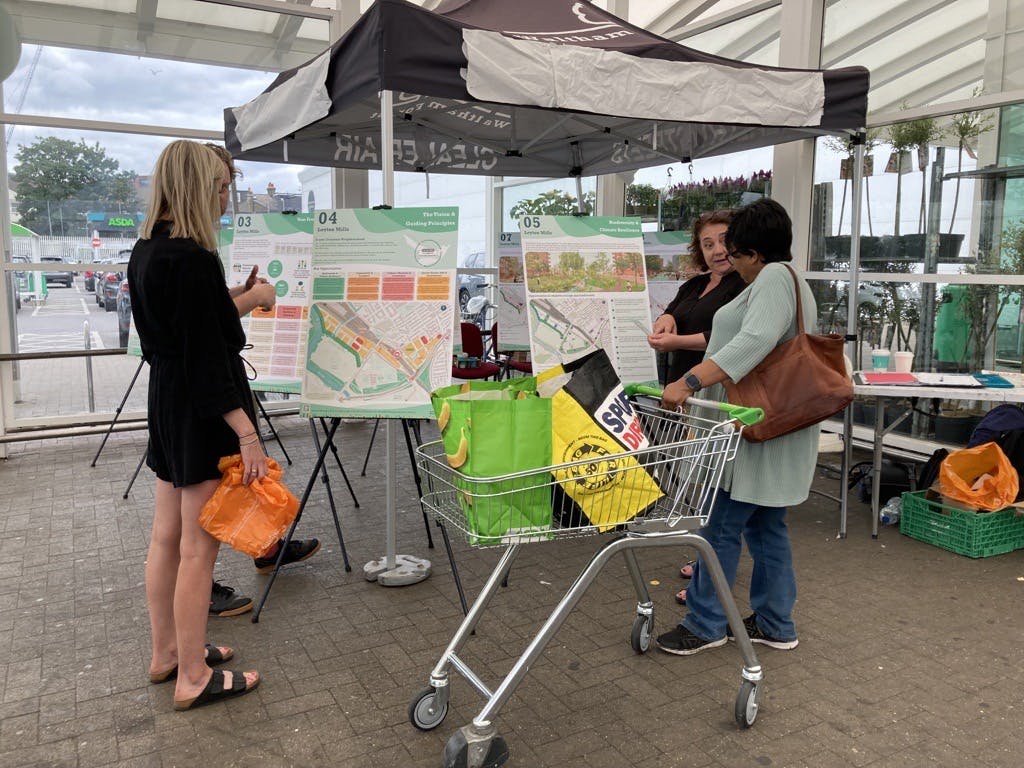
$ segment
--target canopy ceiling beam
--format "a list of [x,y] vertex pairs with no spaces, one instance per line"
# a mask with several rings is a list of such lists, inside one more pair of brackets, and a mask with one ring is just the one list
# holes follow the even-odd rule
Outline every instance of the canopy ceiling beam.
[[664,11],[653,19],[646,27],[650,31],[659,35],[666,36],[676,29],[684,26],[712,8],[717,4],[717,0],[678,0]]
[[765,19],[739,37],[716,52],[717,55],[736,60],[749,61],[756,53],[779,39],[780,35],[779,19],[773,16]]
[[[284,55],[289,52],[305,19],[299,16],[287,15],[280,15],[271,36],[277,39],[275,50],[278,56]],[[311,6],[312,0],[296,0],[299,4]]]
[[139,41],[144,42],[153,32],[157,9],[159,0],[137,0],[136,13],[138,20],[138,37]]
[[986,19],[982,16],[955,27],[948,32],[938,37],[928,39],[920,45],[885,63],[871,70],[871,85],[873,89],[878,88],[915,71],[921,71],[930,64],[946,56],[971,43],[982,39],[986,29]]
[[323,20],[329,22],[337,15],[336,11],[326,8],[313,7],[298,0],[196,0],[198,1],[220,6],[229,6],[275,13],[279,13]]
[[926,117],[941,117],[967,111],[991,109],[1024,102],[1024,88],[992,94],[986,94],[935,105],[931,105],[888,111],[879,109],[868,114],[865,127],[876,128]]
[[152,33],[141,40],[139,17],[134,13],[125,13],[23,0],[5,0],[6,6],[17,21],[20,37],[24,43],[71,48],[248,69],[278,71],[297,66],[322,53],[327,44],[324,40],[297,39],[291,51],[281,54],[277,52],[277,41],[271,34],[155,18],[152,24]]
[[731,10],[704,18],[701,22],[673,28],[665,36],[674,41],[680,42],[705,32],[725,26],[739,20],[776,7],[781,6],[781,0],[755,0]]
[[822,54],[822,67],[846,66],[850,57],[873,44],[889,37],[898,30],[912,28],[916,22],[940,10],[944,7],[953,4],[957,0],[907,0],[896,5],[880,17],[873,17],[856,29],[842,31],[839,37],[830,43],[825,44]]
[[895,96],[890,100],[880,104],[879,112],[896,109],[905,102],[911,107],[923,106],[938,101],[968,87],[982,82],[984,73],[984,62],[978,61],[967,64],[961,69],[922,88],[915,88],[911,97],[905,96],[906,90],[898,88],[894,90]]

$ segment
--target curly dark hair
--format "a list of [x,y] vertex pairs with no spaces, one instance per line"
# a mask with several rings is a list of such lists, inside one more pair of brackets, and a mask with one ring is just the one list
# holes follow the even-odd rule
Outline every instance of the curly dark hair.
[[694,222],[691,241],[688,249],[692,266],[702,271],[707,271],[709,267],[703,255],[700,245],[701,233],[705,227],[715,224],[723,224],[727,226],[731,223],[733,216],[733,209],[721,209],[704,213]]

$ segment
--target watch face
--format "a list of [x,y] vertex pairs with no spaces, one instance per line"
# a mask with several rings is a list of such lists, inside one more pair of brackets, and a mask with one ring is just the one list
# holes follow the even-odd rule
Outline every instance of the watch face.
[[699,378],[694,374],[689,374],[685,376],[684,380],[687,386],[693,391],[697,391],[701,389],[701,382]]

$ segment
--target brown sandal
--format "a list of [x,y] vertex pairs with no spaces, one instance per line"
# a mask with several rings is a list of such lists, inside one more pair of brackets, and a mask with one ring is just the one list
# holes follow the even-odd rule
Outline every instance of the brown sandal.
[[181,711],[192,709],[226,699],[244,695],[258,687],[261,679],[258,674],[253,671],[257,676],[254,682],[250,685],[246,679],[244,672],[231,670],[232,674],[232,685],[229,689],[224,689],[224,670],[212,670],[210,679],[201,693],[191,699],[174,701],[174,710]]
[[[221,664],[232,659],[234,655],[234,651],[229,647],[224,646],[224,652],[222,652],[220,647],[212,644],[205,644],[206,658],[206,663],[210,666]],[[163,672],[149,674],[149,679],[152,684],[159,684],[176,679],[178,671],[178,666],[176,663],[173,667]]]

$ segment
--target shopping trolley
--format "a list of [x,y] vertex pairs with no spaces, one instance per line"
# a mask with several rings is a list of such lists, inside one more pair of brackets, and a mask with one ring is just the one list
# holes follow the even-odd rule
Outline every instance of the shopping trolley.
[[[429,677],[429,686],[414,697],[407,710],[411,723],[420,730],[433,730],[445,720],[450,701],[449,668],[455,668],[487,701],[472,723],[457,729],[446,744],[444,768],[496,768],[508,760],[508,746],[493,724],[494,718],[604,566],[621,551],[638,599],[629,642],[636,653],[645,653],[652,644],[654,609],[634,551],[642,548],[687,545],[697,549],[723,607],[744,662],[734,714],[740,727],[751,727],[757,715],[763,674],[714,549],[694,531],[706,525],[727,463],[735,457],[743,428],[763,419],[762,410],[690,398],[685,412],[669,412],[658,407],[661,390],[631,384],[626,389],[649,446],[625,453],[585,459],[497,477],[475,478],[463,475],[450,466],[440,440],[419,447],[417,461],[426,486],[423,504],[445,525],[462,533],[472,546],[505,546],[502,556]],[[606,539],[563,597],[500,684],[493,690],[458,656],[506,576],[523,544],[599,534]],[[592,487],[615,484],[626,495],[618,497],[624,509],[634,508],[628,495],[649,487],[652,478],[662,494],[627,523],[592,524],[565,490],[573,482]],[[514,529],[500,535],[484,535],[474,523],[481,509],[498,513],[505,507],[520,507],[541,497],[553,505],[552,526]]]

